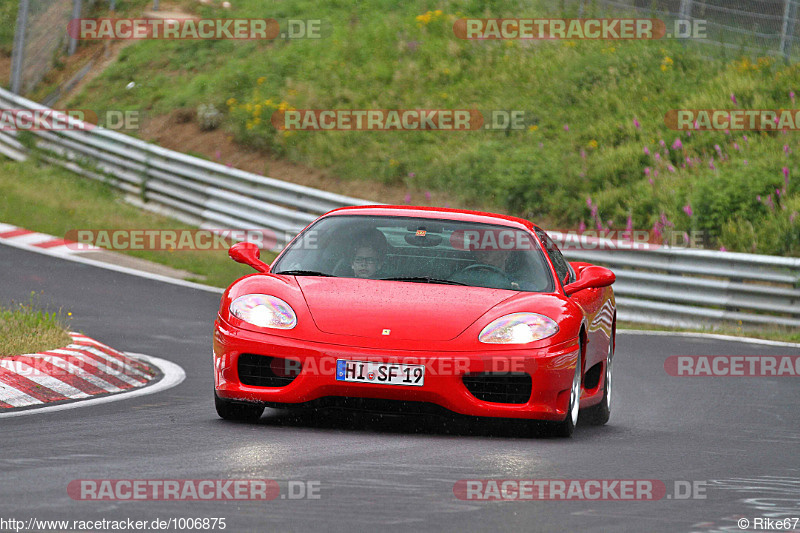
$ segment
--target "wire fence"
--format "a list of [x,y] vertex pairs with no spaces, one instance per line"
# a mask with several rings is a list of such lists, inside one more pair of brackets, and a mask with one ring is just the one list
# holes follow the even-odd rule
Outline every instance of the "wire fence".
[[[618,16],[634,13],[638,16],[663,19],[671,25],[676,21],[686,21],[703,31],[686,38],[687,42],[699,43],[740,55],[781,56],[788,60],[800,60],[800,0],[563,0],[558,4],[576,9],[579,17]],[[77,18],[94,4],[96,0],[19,0],[19,4],[12,59],[11,90],[17,94],[28,94],[59,61],[61,55],[74,53],[77,42],[69,39],[66,29],[70,18]],[[107,0],[113,10],[117,0]],[[157,11],[159,2],[155,0],[152,8]]]
[[96,0],[19,0],[19,7],[17,13],[12,56],[11,91],[17,94],[29,93],[44,78],[47,73],[61,62],[64,56],[74,54],[77,47],[77,40],[69,38],[67,30],[70,19],[78,18],[93,6]]
[[[59,56],[67,52],[67,25],[73,13],[74,0],[20,0],[17,18],[12,59],[12,69],[11,88],[14,93],[25,93],[31,90],[59,60]],[[76,1],[80,6],[80,0]]]
[[703,28],[699,35],[692,35],[684,40],[744,55],[781,56],[788,60],[797,60],[800,54],[800,0],[575,0],[569,3],[578,9],[579,17],[605,16],[635,13],[639,16],[662,19],[669,22],[668,27],[678,20],[687,21],[695,28]]

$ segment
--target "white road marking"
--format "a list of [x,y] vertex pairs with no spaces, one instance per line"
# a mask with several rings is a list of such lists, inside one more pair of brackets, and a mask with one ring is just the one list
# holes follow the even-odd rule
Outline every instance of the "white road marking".
[[59,253],[53,253],[49,250],[23,244],[16,242],[12,239],[6,239],[0,238],[0,244],[1,244],[39,254],[46,255],[60,259],[89,265],[113,271],[127,274],[180,286],[200,290],[217,294],[222,294],[224,289],[178,279],[121,266],[85,258],[78,255],[66,255]]
[[32,246],[38,244],[54,240],[56,238],[47,234],[37,233],[31,233],[29,234],[21,235],[13,238],[14,241],[18,243]]
[[42,402],[7,384],[0,382],[0,397],[2,397],[4,403],[6,403],[14,407],[23,407],[31,405],[41,404]]
[[67,403],[20,411],[14,411],[0,414],[0,418],[6,418],[60,411],[112,402],[160,392],[179,385],[186,377],[185,371],[178,365],[167,360],[143,354],[126,352],[125,355],[139,359],[158,368],[163,374],[163,378],[154,384],[145,386],[117,394]]
[[123,390],[114,385],[91,373],[81,366],[73,364],[57,355],[39,356],[44,360],[89,383],[108,392],[118,392]]
[[31,381],[44,388],[70,398],[84,398],[90,395],[40,370],[28,365],[21,361],[0,359],[0,367],[4,368]]
[[[146,380],[149,380],[150,376],[148,374],[144,373],[127,363],[110,354],[107,353],[97,348],[88,346],[72,345],[78,348],[98,356],[109,362],[109,366],[116,367],[118,372],[120,371],[124,371],[126,376],[135,379],[136,374]],[[108,348],[106,345],[104,348]]]
[[[122,363],[118,366],[113,366],[99,362],[87,355],[76,353],[71,353],[72,356],[80,360],[85,364],[95,367],[102,372],[132,386],[141,386],[142,382],[132,378],[122,372],[121,369]],[[64,353],[62,350],[53,350],[51,352]]]

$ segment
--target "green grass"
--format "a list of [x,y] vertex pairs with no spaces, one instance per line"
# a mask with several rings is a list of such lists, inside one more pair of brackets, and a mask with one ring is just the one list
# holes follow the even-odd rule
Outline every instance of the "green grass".
[[[48,166],[39,166],[34,162],[19,163],[0,161],[0,221],[64,238],[68,230],[91,229],[192,229],[192,227],[139,209],[124,202],[121,196],[108,185],[77,176],[59,168]],[[243,275],[255,272],[251,268],[231,261],[225,250],[207,251],[164,251],[130,250],[126,254],[187,271],[198,275],[192,280],[218,287],[225,287]],[[275,255],[267,251],[262,258],[270,262]],[[42,191],[53,191],[43,195]]]
[[[707,247],[780,255],[800,255],[800,144],[795,134],[734,135],[699,131],[690,137],[667,129],[663,117],[669,109],[732,108],[731,93],[741,108],[793,108],[789,93],[800,90],[800,68],[766,59],[750,61],[674,41],[612,41],[532,42],[463,41],[453,37],[453,20],[460,16],[523,17],[560,14],[560,2],[534,2],[526,6],[510,0],[411,2],[364,1],[356,8],[345,2],[289,0],[280,4],[241,0],[229,11],[187,2],[186,7],[207,16],[322,18],[329,35],[324,39],[265,42],[201,41],[148,41],[126,48],[118,61],[71,102],[70,106],[146,110],[157,114],[210,102],[228,111],[226,125],[239,141],[352,180],[376,180],[420,190],[447,190],[470,205],[517,214],[551,225],[625,228],[629,221],[637,229],[669,227],[679,231],[703,231]],[[286,135],[272,128],[269,117],[279,103],[299,109],[379,109],[433,108],[526,110],[526,130],[507,132],[302,132]],[[426,22],[416,20],[432,8],[443,11]],[[137,81],[136,90],[125,90],[128,81]],[[785,192],[784,167],[791,173]],[[683,146],[676,150],[670,148],[679,137]]]
[[13,303],[8,307],[0,307],[0,357],[32,353],[64,347],[72,341],[67,331],[70,313],[64,313],[60,310],[56,312],[49,312],[41,309],[36,293],[32,293],[27,303]]
[[18,0],[5,0],[0,3],[0,26],[0,54],[7,56],[11,55],[13,47],[13,43],[16,26],[16,20],[18,8]]

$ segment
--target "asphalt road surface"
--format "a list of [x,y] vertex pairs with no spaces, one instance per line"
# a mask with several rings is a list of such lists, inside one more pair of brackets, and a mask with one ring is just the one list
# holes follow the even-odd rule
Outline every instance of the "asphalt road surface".
[[[488,424],[472,420],[325,412],[298,415],[268,409],[258,424],[227,423],[216,416],[212,401],[211,332],[220,295],[111,271],[0,245],[0,302],[26,301],[31,291],[42,292],[41,302],[73,312],[72,327],[117,349],[165,358],[183,367],[188,377],[177,387],[148,396],[63,411],[0,419],[0,520],[143,520],[179,518],[225,518],[226,531],[363,530],[676,532],[687,531],[740,531],[736,520],[761,518],[800,518],[800,389],[797,377],[672,377],[663,368],[669,355],[798,355],[798,349],[697,338],[619,334],[615,363],[615,396],[611,421],[605,427],[578,427],[571,441],[531,435],[523,425],[507,422]],[[77,501],[67,493],[69,482],[82,479],[219,480],[253,478],[277,480],[283,498],[267,501]],[[656,501],[462,501],[453,494],[454,483],[464,479],[660,480],[669,496]],[[304,486],[319,498],[292,499]],[[699,489],[686,500],[680,488],[693,484]]]

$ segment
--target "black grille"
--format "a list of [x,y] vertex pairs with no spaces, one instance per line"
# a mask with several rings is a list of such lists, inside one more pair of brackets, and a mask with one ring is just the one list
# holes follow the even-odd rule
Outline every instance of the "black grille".
[[400,415],[412,414],[417,415],[435,414],[441,415],[449,412],[441,406],[429,403],[416,401],[393,400],[370,398],[348,397],[324,397],[315,402],[315,407],[346,411],[362,411],[381,414]]
[[532,381],[530,375],[523,373],[476,373],[463,376],[463,382],[471,394],[480,400],[495,403],[524,404],[529,401],[532,389]]
[[238,359],[238,373],[240,382],[245,385],[264,387],[283,387],[291,383],[301,371],[301,364],[298,360],[271,357],[254,354],[241,354]]

